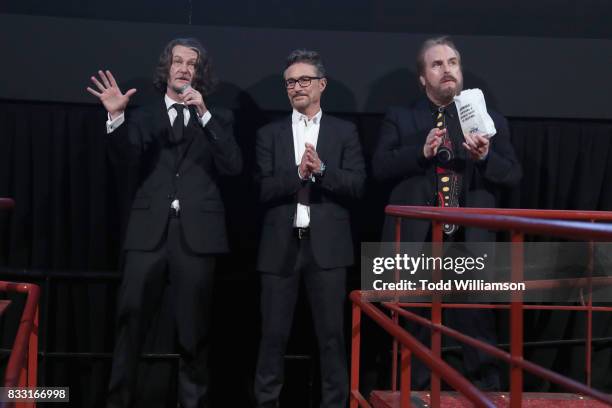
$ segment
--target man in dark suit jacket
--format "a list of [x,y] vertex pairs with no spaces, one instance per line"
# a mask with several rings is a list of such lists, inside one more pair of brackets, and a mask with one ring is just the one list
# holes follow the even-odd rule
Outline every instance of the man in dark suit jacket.
[[265,208],[257,268],[261,273],[261,299],[262,333],[255,379],[255,395],[258,407],[276,407],[282,386],[284,365],[283,360],[292,322],[300,281],[303,280],[312,312],[320,356],[322,391],[321,408],[345,407],[348,393],[348,380],[343,331],[343,314],[346,296],[346,267],[353,263],[353,246],[347,205],[362,195],[365,175],[363,158],[356,128],[352,124],[322,113],[319,100],[328,83],[318,52],[296,49],[288,58],[284,75],[289,100],[293,108],[292,115],[264,127],[258,132],[256,147],[257,176],[260,189],[260,199]]
[[[446,36],[425,41],[417,58],[417,72],[426,96],[409,108],[390,108],[383,121],[379,142],[372,164],[374,177],[379,180],[396,182],[389,199],[389,204],[419,206],[496,207],[499,193],[503,188],[516,185],[521,178],[521,169],[511,144],[507,121],[501,115],[489,110],[497,131],[496,135],[490,139],[481,134],[463,135],[453,98],[461,92],[463,83],[460,54],[454,44]],[[449,320],[467,334],[495,343],[494,316],[491,311],[450,311]],[[464,366],[475,382],[484,388],[499,389],[499,376],[490,356],[469,347],[464,347]],[[459,227],[447,224],[444,229],[446,241],[494,242],[495,233],[480,229]],[[405,219],[402,223],[401,237],[404,242],[423,242],[431,239],[431,225],[429,221]],[[429,374],[418,361],[413,367],[413,383],[420,388],[424,387]],[[383,232],[383,241],[394,241],[395,217],[386,217]],[[429,336],[429,330],[416,326],[422,341]]]
[[123,264],[123,277],[118,300],[118,330],[109,389],[108,407],[134,407],[137,368],[144,338],[154,307],[166,289],[172,291],[178,343],[181,356],[179,375],[179,402],[182,407],[205,407],[208,385],[207,361],[209,338],[209,329],[215,255],[228,251],[224,211],[218,185],[218,175],[238,175],[242,166],[241,155],[233,136],[232,117],[229,112],[209,111],[203,99],[211,90],[212,82],[207,53],[196,39],[177,39],[169,43],[160,56],[155,84],[160,91],[160,98],[137,112],[125,112],[129,99],[137,90],[131,88],[123,95],[110,71],[99,71],[99,78],[91,77],[96,89],[88,88],[89,92],[98,97],[108,111],[107,138],[111,160],[123,162],[134,194],[124,243]]

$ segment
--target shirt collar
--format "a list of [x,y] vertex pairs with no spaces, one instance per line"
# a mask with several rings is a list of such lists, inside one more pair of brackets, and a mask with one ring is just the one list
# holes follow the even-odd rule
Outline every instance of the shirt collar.
[[[295,124],[303,120],[309,121],[308,120],[307,116],[301,113],[294,109],[293,108],[292,117],[292,123]],[[320,111],[310,120],[313,124],[319,124],[320,120],[322,116],[322,110],[318,110]]]
[[446,106],[440,107],[433,103],[430,99],[429,104],[430,110],[433,116],[437,115],[438,112],[440,112],[440,108],[442,109],[442,112],[444,112],[452,116],[455,109],[455,103],[454,101],[447,105]]
[[171,98],[166,94],[165,93],[164,98],[165,104],[168,112],[172,106],[173,105],[178,103],[179,104],[183,104],[184,106],[184,103],[177,101],[176,101]]

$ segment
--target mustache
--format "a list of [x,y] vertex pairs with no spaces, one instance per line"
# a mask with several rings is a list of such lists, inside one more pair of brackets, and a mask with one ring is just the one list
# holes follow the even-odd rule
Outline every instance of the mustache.
[[457,79],[451,75],[445,75],[441,80],[440,82],[448,81],[449,80],[455,82],[457,82]]

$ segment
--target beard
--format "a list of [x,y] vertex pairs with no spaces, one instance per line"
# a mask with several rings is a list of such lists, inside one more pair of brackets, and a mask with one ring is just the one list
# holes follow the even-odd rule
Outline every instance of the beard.
[[463,86],[462,81],[455,80],[454,86],[447,86],[447,84],[444,86],[431,87],[431,92],[433,96],[434,96],[436,100],[443,101],[447,104],[453,101],[453,97],[461,93]]

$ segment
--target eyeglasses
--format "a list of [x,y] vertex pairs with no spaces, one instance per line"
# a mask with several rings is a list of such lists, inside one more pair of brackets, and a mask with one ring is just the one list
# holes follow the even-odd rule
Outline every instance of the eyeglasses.
[[287,89],[292,89],[295,87],[296,83],[299,83],[300,87],[305,88],[309,86],[310,86],[312,80],[318,80],[324,78],[322,77],[321,77],[302,76],[296,80],[291,78],[284,81]]

